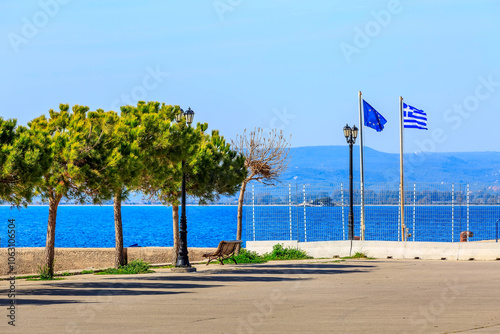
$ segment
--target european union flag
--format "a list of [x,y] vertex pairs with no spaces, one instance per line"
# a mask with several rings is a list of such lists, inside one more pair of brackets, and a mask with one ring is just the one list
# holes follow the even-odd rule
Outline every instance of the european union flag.
[[387,120],[368,103],[364,100],[363,99],[364,119],[364,125],[374,129],[378,132],[382,131],[384,128],[384,126],[387,122]]

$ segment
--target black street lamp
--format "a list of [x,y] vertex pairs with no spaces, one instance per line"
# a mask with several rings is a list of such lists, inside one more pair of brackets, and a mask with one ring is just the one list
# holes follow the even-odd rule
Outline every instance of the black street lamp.
[[[182,164],[182,186],[181,190],[182,194],[181,201],[182,208],[181,209],[181,215],[179,231],[179,235],[180,241],[178,257],[176,267],[185,268],[192,268],[189,262],[187,244],[187,230],[186,207],[186,175],[184,171],[185,163],[183,159]],[[194,112],[189,107],[188,110],[185,112],[181,109],[179,114],[176,115],[176,121],[181,122],[184,115],[186,123],[190,126],[193,121],[194,116]]]
[[354,237],[354,226],[353,203],[353,146],[356,140],[358,132],[358,128],[354,125],[352,128],[347,125],[343,128],[344,135],[349,146],[349,186],[350,204],[350,208],[348,218],[348,239],[353,241]]

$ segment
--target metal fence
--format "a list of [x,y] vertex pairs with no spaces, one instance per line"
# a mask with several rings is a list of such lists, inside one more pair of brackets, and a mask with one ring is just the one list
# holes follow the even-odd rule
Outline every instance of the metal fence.
[[[249,185],[245,194],[245,225],[246,241],[276,240],[323,241],[348,239],[349,192],[348,183],[339,182],[328,184],[285,184],[278,186],[263,186],[259,184]],[[467,241],[498,240],[498,227],[500,216],[500,186],[491,186],[479,184],[407,183],[404,188],[404,218],[407,241],[459,242],[461,232],[471,231],[474,235]],[[364,202],[365,240],[402,241],[401,230],[400,183],[365,183],[364,192]],[[354,184],[354,220],[356,237],[362,235],[360,220],[360,184]]]

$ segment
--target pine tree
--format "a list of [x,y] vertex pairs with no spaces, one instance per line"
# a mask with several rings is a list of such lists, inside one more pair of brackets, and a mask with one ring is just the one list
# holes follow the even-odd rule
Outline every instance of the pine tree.
[[44,116],[39,117],[30,122],[28,126],[33,133],[45,133],[44,141],[50,146],[50,166],[36,188],[38,194],[49,203],[49,211],[47,232],[45,262],[49,275],[54,276],[54,255],[57,209],[62,198],[74,199],[78,202],[83,203],[96,196],[89,191],[95,186],[96,179],[90,176],[100,172],[94,168],[100,166],[91,160],[91,152],[100,142],[107,127],[95,127],[95,114],[89,113],[91,117],[87,118],[89,107],[75,105],[70,112],[67,104],[61,104],[58,112],[50,110],[48,119]]

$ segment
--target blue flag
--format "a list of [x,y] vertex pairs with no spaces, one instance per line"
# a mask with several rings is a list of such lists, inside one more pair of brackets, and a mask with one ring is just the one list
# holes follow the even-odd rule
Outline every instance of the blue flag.
[[384,126],[387,122],[387,120],[368,103],[364,100],[363,99],[364,119],[364,125],[374,129],[378,132],[382,131],[384,128]]
[[403,102],[403,118],[404,128],[413,128],[427,130],[427,116],[425,112]]

